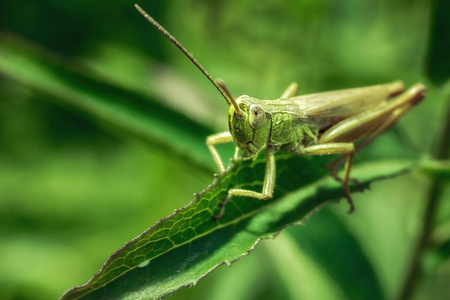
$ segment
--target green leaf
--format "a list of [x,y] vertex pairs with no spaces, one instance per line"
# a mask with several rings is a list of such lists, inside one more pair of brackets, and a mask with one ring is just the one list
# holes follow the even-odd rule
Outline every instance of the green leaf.
[[116,83],[111,83],[77,64],[65,60],[48,51],[40,48],[16,37],[8,35],[0,34],[0,73],[33,91],[42,93],[58,103],[64,104],[82,114],[86,114],[95,121],[120,130],[122,134],[131,135],[172,154],[172,157],[180,157],[199,168],[211,171],[213,167],[213,161],[203,159],[209,155],[205,143],[205,139],[212,131],[196,122],[164,106],[159,102],[137,92],[122,87],[118,87]]
[[[235,187],[258,190],[262,188],[265,160],[261,154],[256,160],[238,160],[223,174],[216,177],[212,185],[198,195],[192,203],[161,220],[110,257],[99,272],[86,285],[72,288],[61,299],[94,299],[114,297],[120,299],[155,299],[171,294],[183,287],[192,286],[218,266],[222,264],[229,264],[249,253],[261,239],[275,237],[279,231],[287,226],[304,222],[313,213],[329,202],[338,200],[343,194],[341,185],[330,177],[322,163],[330,157],[303,157],[282,153],[277,155],[277,182],[274,197],[267,201],[238,197],[233,198],[228,204],[223,218],[215,222],[213,216],[219,212],[219,204],[230,188]],[[360,181],[361,185],[351,186],[352,191],[361,191],[368,187],[371,182],[403,173],[412,167],[411,163],[405,162],[383,161],[356,166],[351,175]]]
[[[315,260],[311,259],[311,255],[304,249],[303,244],[298,243],[292,235],[284,233],[278,237],[276,242],[272,243],[267,243],[264,245],[271,255],[272,259],[275,261],[274,266],[282,280],[282,282],[289,294],[289,299],[328,299],[326,300],[353,299],[346,297],[336,279],[328,271],[328,266],[321,264]],[[302,233],[310,230],[309,229],[301,230]]]
[[[384,299],[383,290],[369,257],[367,257],[354,233],[350,231],[341,219],[330,209],[324,209],[319,214],[315,215],[304,230],[289,230],[298,245],[300,245],[304,252],[308,253],[310,258],[315,264],[324,268],[330,277],[334,279],[345,296],[339,297],[339,299]],[[309,299],[330,299],[315,297]]]

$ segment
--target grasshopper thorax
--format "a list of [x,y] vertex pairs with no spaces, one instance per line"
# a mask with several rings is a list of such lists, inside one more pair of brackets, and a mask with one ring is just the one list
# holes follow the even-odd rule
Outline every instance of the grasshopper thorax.
[[243,152],[245,156],[255,156],[266,145],[270,135],[271,121],[270,115],[265,111],[261,100],[244,95],[242,95],[236,99],[237,104],[241,110],[241,114],[237,113],[234,106],[230,105],[228,120],[229,130],[233,138],[235,143]]

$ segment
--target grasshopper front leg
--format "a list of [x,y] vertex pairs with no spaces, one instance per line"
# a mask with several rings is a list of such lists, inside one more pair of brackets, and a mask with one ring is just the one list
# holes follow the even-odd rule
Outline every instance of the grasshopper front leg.
[[274,190],[276,175],[276,161],[274,156],[275,152],[274,149],[266,148],[266,162],[265,173],[262,191],[261,192],[257,192],[249,190],[236,188],[230,189],[225,197],[222,201],[220,205],[220,210],[218,214],[213,218],[217,220],[221,218],[224,214],[227,203],[231,200],[233,196],[241,196],[255,198],[261,200],[266,200],[272,198]]
[[218,168],[221,174],[222,173],[226,170],[225,169],[224,164],[217,150],[214,146],[214,145],[223,143],[232,142],[233,140],[232,136],[231,136],[230,132],[226,131],[228,132],[223,132],[215,134],[208,136],[206,140],[206,144]]

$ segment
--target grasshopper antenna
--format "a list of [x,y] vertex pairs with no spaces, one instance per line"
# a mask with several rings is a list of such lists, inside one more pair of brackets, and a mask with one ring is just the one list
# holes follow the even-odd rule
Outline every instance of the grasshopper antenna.
[[162,26],[156,21],[148,14],[137,4],[135,4],[135,7],[142,16],[152,25],[160,32],[170,40],[176,47],[180,49],[191,62],[200,70],[217,89],[220,92],[227,102],[228,105],[233,105],[237,114],[243,116],[244,112],[238,106],[236,101],[229,91],[226,87],[224,81],[220,80],[215,80],[198,61],[194,58],[192,54],[188,52],[186,48],[173,36]]

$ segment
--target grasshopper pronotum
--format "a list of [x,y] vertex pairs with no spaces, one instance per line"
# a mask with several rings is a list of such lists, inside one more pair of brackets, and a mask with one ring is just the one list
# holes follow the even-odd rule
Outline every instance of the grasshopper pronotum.
[[[350,172],[355,152],[369,144],[372,140],[392,126],[400,117],[424,98],[427,87],[420,83],[414,85],[404,92],[403,82],[398,81],[386,84],[296,96],[298,88],[297,83],[291,83],[278,100],[261,100],[245,95],[234,99],[222,80],[214,80],[209,74],[197,61],[173,36],[136,4],[137,10],[159,31],[180,49],[212,83],[218,89],[229,105],[228,122],[229,131],[207,136],[206,143],[220,172],[225,172],[225,166],[214,145],[235,141],[237,154],[240,149],[246,157],[254,157],[265,148],[266,156],[266,166],[262,191],[260,192],[236,188],[230,189],[221,204],[220,212],[214,219],[220,219],[224,213],[226,203],[234,196],[242,196],[256,198],[262,200],[270,199],[273,195],[275,184],[276,167],[275,152],[280,151],[292,152],[301,155],[321,155],[342,154],[342,157],[330,165],[330,174],[337,180],[341,182],[344,194],[350,205],[349,213],[355,209],[348,186]],[[336,169],[345,158],[344,179],[337,176]],[[362,140],[356,147],[353,143]]]

